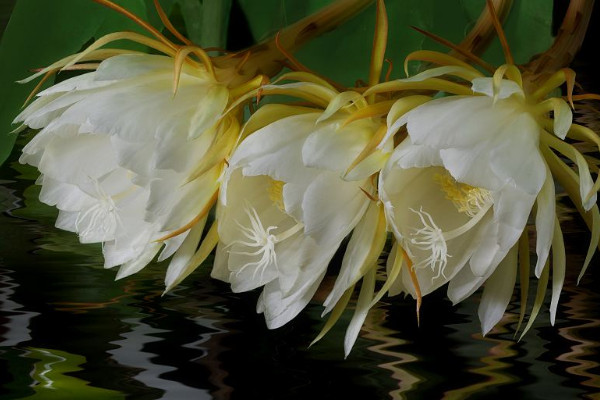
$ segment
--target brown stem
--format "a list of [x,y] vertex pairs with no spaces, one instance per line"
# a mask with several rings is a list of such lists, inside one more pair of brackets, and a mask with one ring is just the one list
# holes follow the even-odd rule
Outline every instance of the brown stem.
[[[491,41],[496,35],[490,11],[488,7],[485,6],[474,26],[459,45],[459,47],[473,54],[478,55],[482,54],[489,45]],[[508,15],[513,3],[513,0],[493,0],[493,5],[499,20],[503,22]],[[449,54],[465,61],[470,61],[455,51],[453,51]]]
[[524,67],[524,77],[529,83],[536,84],[545,80],[557,71],[567,66],[571,63],[582,44],[588,27],[594,4],[594,0],[571,0],[567,11],[557,35],[552,46],[542,54],[536,56],[528,63]]
[[[332,4],[282,30],[279,35],[279,45],[292,53],[304,44],[314,38],[337,27],[357,14],[373,2],[375,0],[338,0]],[[229,69],[240,61],[246,53],[250,52],[250,56],[238,70],[239,76],[233,80],[231,84],[237,84],[259,74],[274,76],[282,69],[286,57],[278,50],[274,38],[265,42],[255,45],[248,49],[235,55],[228,55],[214,58],[214,64],[220,69]]]

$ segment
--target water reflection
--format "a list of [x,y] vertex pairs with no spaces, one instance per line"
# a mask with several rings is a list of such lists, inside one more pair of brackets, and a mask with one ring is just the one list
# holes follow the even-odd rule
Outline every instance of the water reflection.
[[131,378],[139,381],[149,387],[159,389],[164,392],[163,399],[183,399],[187,398],[202,399],[210,399],[212,398],[208,391],[203,389],[194,388],[169,379],[160,378],[161,376],[177,369],[176,367],[161,364],[157,362],[158,355],[144,350],[149,343],[160,341],[164,339],[153,335],[167,332],[166,330],[156,329],[144,323],[138,318],[132,318],[122,320],[132,328],[129,331],[122,334],[123,339],[111,343],[119,347],[109,352],[119,364],[143,370]]
[[368,314],[363,329],[364,333],[362,337],[379,343],[369,346],[368,349],[375,353],[388,357],[390,361],[379,363],[377,367],[390,371],[392,379],[398,382],[398,388],[389,392],[389,396],[393,399],[404,399],[408,393],[415,389],[422,378],[406,369],[403,364],[412,363],[418,361],[414,354],[398,352],[398,347],[409,345],[408,341],[399,338],[398,332],[383,326],[388,317],[387,312],[380,307],[376,307]]
[[86,362],[84,357],[53,349],[30,348],[23,356],[38,360],[34,365],[30,375],[34,381],[31,385],[35,393],[25,398],[30,399],[60,399],[71,398],[108,399],[120,399],[125,398],[123,394],[113,391],[98,388],[88,385],[89,382],[67,375],[70,373],[81,370],[80,366]]
[[565,288],[567,300],[562,302],[570,325],[559,328],[559,334],[570,342],[570,350],[558,356],[557,360],[570,364],[564,371],[580,378],[580,384],[588,388],[585,398],[600,399],[600,375],[598,375],[599,365],[599,352],[600,344],[597,339],[600,325],[600,319],[590,317],[590,310],[596,310],[600,299],[599,294],[582,288],[572,287]]
[[31,331],[29,327],[31,319],[39,313],[25,310],[22,305],[12,300],[15,289],[18,286],[10,276],[14,271],[0,268],[0,347],[9,347],[18,345],[19,343],[31,340]]
[[[23,178],[0,182],[0,236],[0,397],[8,399],[32,397],[41,398],[91,398],[169,398],[220,399],[257,397],[263,399],[379,398],[480,399],[510,396],[529,399],[600,398],[600,339],[599,295],[595,290],[593,274],[577,288],[572,277],[568,278],[555,328],[550,326],[545,313],[521,342],[512,339],[519,309],[516,304],[488,337],[479,336],[476,297],[453,308],[441,293],[429,296],[423,305],[421,327],[416,324],[413,301],[393,297],[375,308],[367,318],[360,337],[348,359],[343,358],[344,325],[351,316],[351,310],[322,342],[309,349],[308,345],[322,327],[321,307],[316,301],[292,323],[276,331],[267,331],[261,316],[254,315],[255,294],[232,295],[227,286],[211,280],[206,266],[173,292],[161,297],[165,265],[156,265],[127,280],[114,282],[114,271],[103,271],[99,247],[79,245],[74,235],[53,229],[53,210],[36,202],[37,190],[31,186],[30,174],[19,166]],[[575,271],[581,260],[572,256],[569,268]],[[5,165],[2,176],[15,176],[15,172]],[[569,254],[582,254],[586,250],[574,248]],[[570,232],[576,242],[577,230]]]
[[483,376],[485,379],[470,385],[456,389],[451,390],[444,393],[443,399],[465,399],[469,398],[473,395],[492,388],[495,389],[499,386],[518,382],[520,379],[510,374],[511,360],[515,359],[518,353],[514,348],[516,344],[513,338],[503,339],[502,335],[512,335],[514,331],[514,324],[518,321],[518,316],[508,312],[495,328],[485,338],[479,333],[471,335],[471,339],[476,343],[488,345],[487,354],[479,358],[480,366],[469,368],[468,371],[475,374]]
[[[31,339],[29,326],[30,320],[38,313],[25,310],[23,306],[12,299],[15,289],[18,285],[10,275],[15,272],[9,269],[3,268],[6,261],[6,257],[4,252],[0,252],[0,347],[5,347],[14,346],[20,343]],[[0,181],[0,211],[8,215],[14,210],[20,207],[20,198],[15,195],[15,190],[6,187],[14,181]],[[7,231],[1,231],[0,238],[4,243],[12,240]],[[3,246],[0,246],[0,250],[9,250]]]

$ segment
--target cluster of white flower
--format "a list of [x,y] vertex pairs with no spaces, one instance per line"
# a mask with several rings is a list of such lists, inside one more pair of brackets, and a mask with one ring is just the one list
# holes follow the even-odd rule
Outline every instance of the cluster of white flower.
[[[328,330],[348,303],[358,282],[362,280],[354,314],[346,334],[345,349],[349,353],[369,309],[386,294],[410,293],[420,305],[422,297],[448,283],[448,297],[456,304],[484,286],[479,312],[484,334],[500,320],[512,296],[519,268],[529,277],[528,221],[534,216],[537,262],[534,271],[544,291],[552,268],[551,317],[553,321],[565,274],[565,250],[555,210],[554,178],[564,187],[593,233],[583,271],[588,265],[600,240],[600,215],[595,201],[600,182],[593,182],[588,163],[571,141],[600,144],[600,138],[589,129],[573,123],[570,105],[561,97],[547,97],[553,89],[572,79],[572,73],[562,69],[539,87],[527,87],[518,69],[507,63],[488,77],[476,68],[444,54],[429,52],[421,59],[439,64],[413,77],[342,90],[308,72],[290,72],[271,85],[255,77],[236,87],[205,58],[193,59],[201,50],[181,47],[166,55],[123,54],[106,57],[95,70],[46,89],[16,120],[41,131],[23,150],[21,161],[41,170],[41,201],[59,208],[57,227],[78,233],[82,243],[102,242],[106,268],[121,265],[117,278],[136,273],[154,259],[173,257],[166,274],[167,291],[189,275],[216,248],[212,277],[228,282],[237,293],[262,287],[258,308],[272,329],[293,319],[313,297],[344,239],[350,236],[335,283],[323,305],[332,316],[324,330]],[[243,123],[241,110],[252,98],[281,93],[304,100],[303,104],[271,104],[260,107]],[[380,268],[379,259],[389,251],[385,268]],[[572,160],[575,170],[564,161]]]

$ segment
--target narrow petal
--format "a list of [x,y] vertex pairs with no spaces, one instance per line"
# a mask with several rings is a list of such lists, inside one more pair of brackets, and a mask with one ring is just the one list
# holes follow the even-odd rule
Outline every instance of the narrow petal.
[[201,222],[195,225],[190,231],[175,253],[167,269],[165,277],[165,287],[168,288],[172,287],[174,282],[179,280],[186,266],[196,251],[206,222],[206,217]]
[[303,284],[291,295],[284,297],[277,285],[277,281],[272,281],[266,285],[258,301],[257,310],[264,313],[266,322],[269,329],[275,329],[284,325],[296,316],[308,303],[316,291],[325,273],[325,268],[321,268],[321,271],[314,271],[313,268],[307,268],[306,279],[299,281]]
[[497,96],[495,96],[494,89],[494,83],[493,78],[485,77],[480,77],[472,80],[472,88],[473,92],[478,93],[484,94],[489,97],[495,97],[499,99],[505,99],[513,95],[517,95],[521,97],[524,97],[523,89],[515,82],[511,80],[502,79],[501,82],[500,89],[497,94]]
[[115,279],[118,280],[139,272],[142,269],[149,263],[151,262],[161,248],[162,244],[155,243],[147,246],[143,253],[137,258],[133,260],[127,262],[120,267]]
[[370,308],[375,288],[375,274],[376,268],[372,268],[365,275],[362,282],[360,294],[357,302],[355,311],[349,324],[346,333],[344,341],[344,346],[345,356],[348,356],[356,340]]
[[485,336],[502,317],[511,298],[513,293],[516,280],[517,270],[517,261],[518,255],[517,246],[514,246],[500,263],[491,276],[487,280],[483,292],[478,312],[482,327],[482,332]]
[[317,120],[316,123],[322,122],[326,120],[332,116],[339,110],[343,107],[348,106],[363,99],[362,95],[356,92],[352,91],[347,91],[339,94],[331,101],[325,110]]
[[375,264],[383,246],[385,239],[385,222],[383,213],[381,209],[376,203],[371,203],[369,207],[353,233],[344,256],[340,272],[336,280],[333,288],[324,303],[325,307],[323,314],[330,312],[348,288],[353,285]]
[[552,267],[552,294],[550,306],[550,315],[551,325],[555,324],[557,308],[560,295],[564,283],[566,267],[566,257],[562,231],[557,217],[555,215],[554,232],[552,243],[552,250],[553,254]]
[[537,197],[537,210],[535,223],[536,227],[536,245],[537,261],[535,269],[535,275],[539,278],[548,257],[555,232],[554,224],[555,218],[555,192],[554,183],[550,171],[547,166],[547,171],[546,178],[541,190]]
[[356,225],[372,201],[362,192],[360,182],[348,182],[341,180],[337,174],[330,172],[323,172],[306,189],[302,203],[304,230],[305,234],[312,236],[317,243],[332,243],[336,248],[344,238]]

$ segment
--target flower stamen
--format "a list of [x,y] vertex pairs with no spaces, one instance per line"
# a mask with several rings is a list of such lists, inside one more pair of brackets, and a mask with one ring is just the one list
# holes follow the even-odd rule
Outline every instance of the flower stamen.
[[453,203],[459,212],[464,213],[470,217],[473,217],[489,204],[493,202],[491,194],[488,190],[471,186],[466,184],[457,182],[451,175],[447,173],[434,175],[434,180],[438,182],[445,193],[447,199]]

